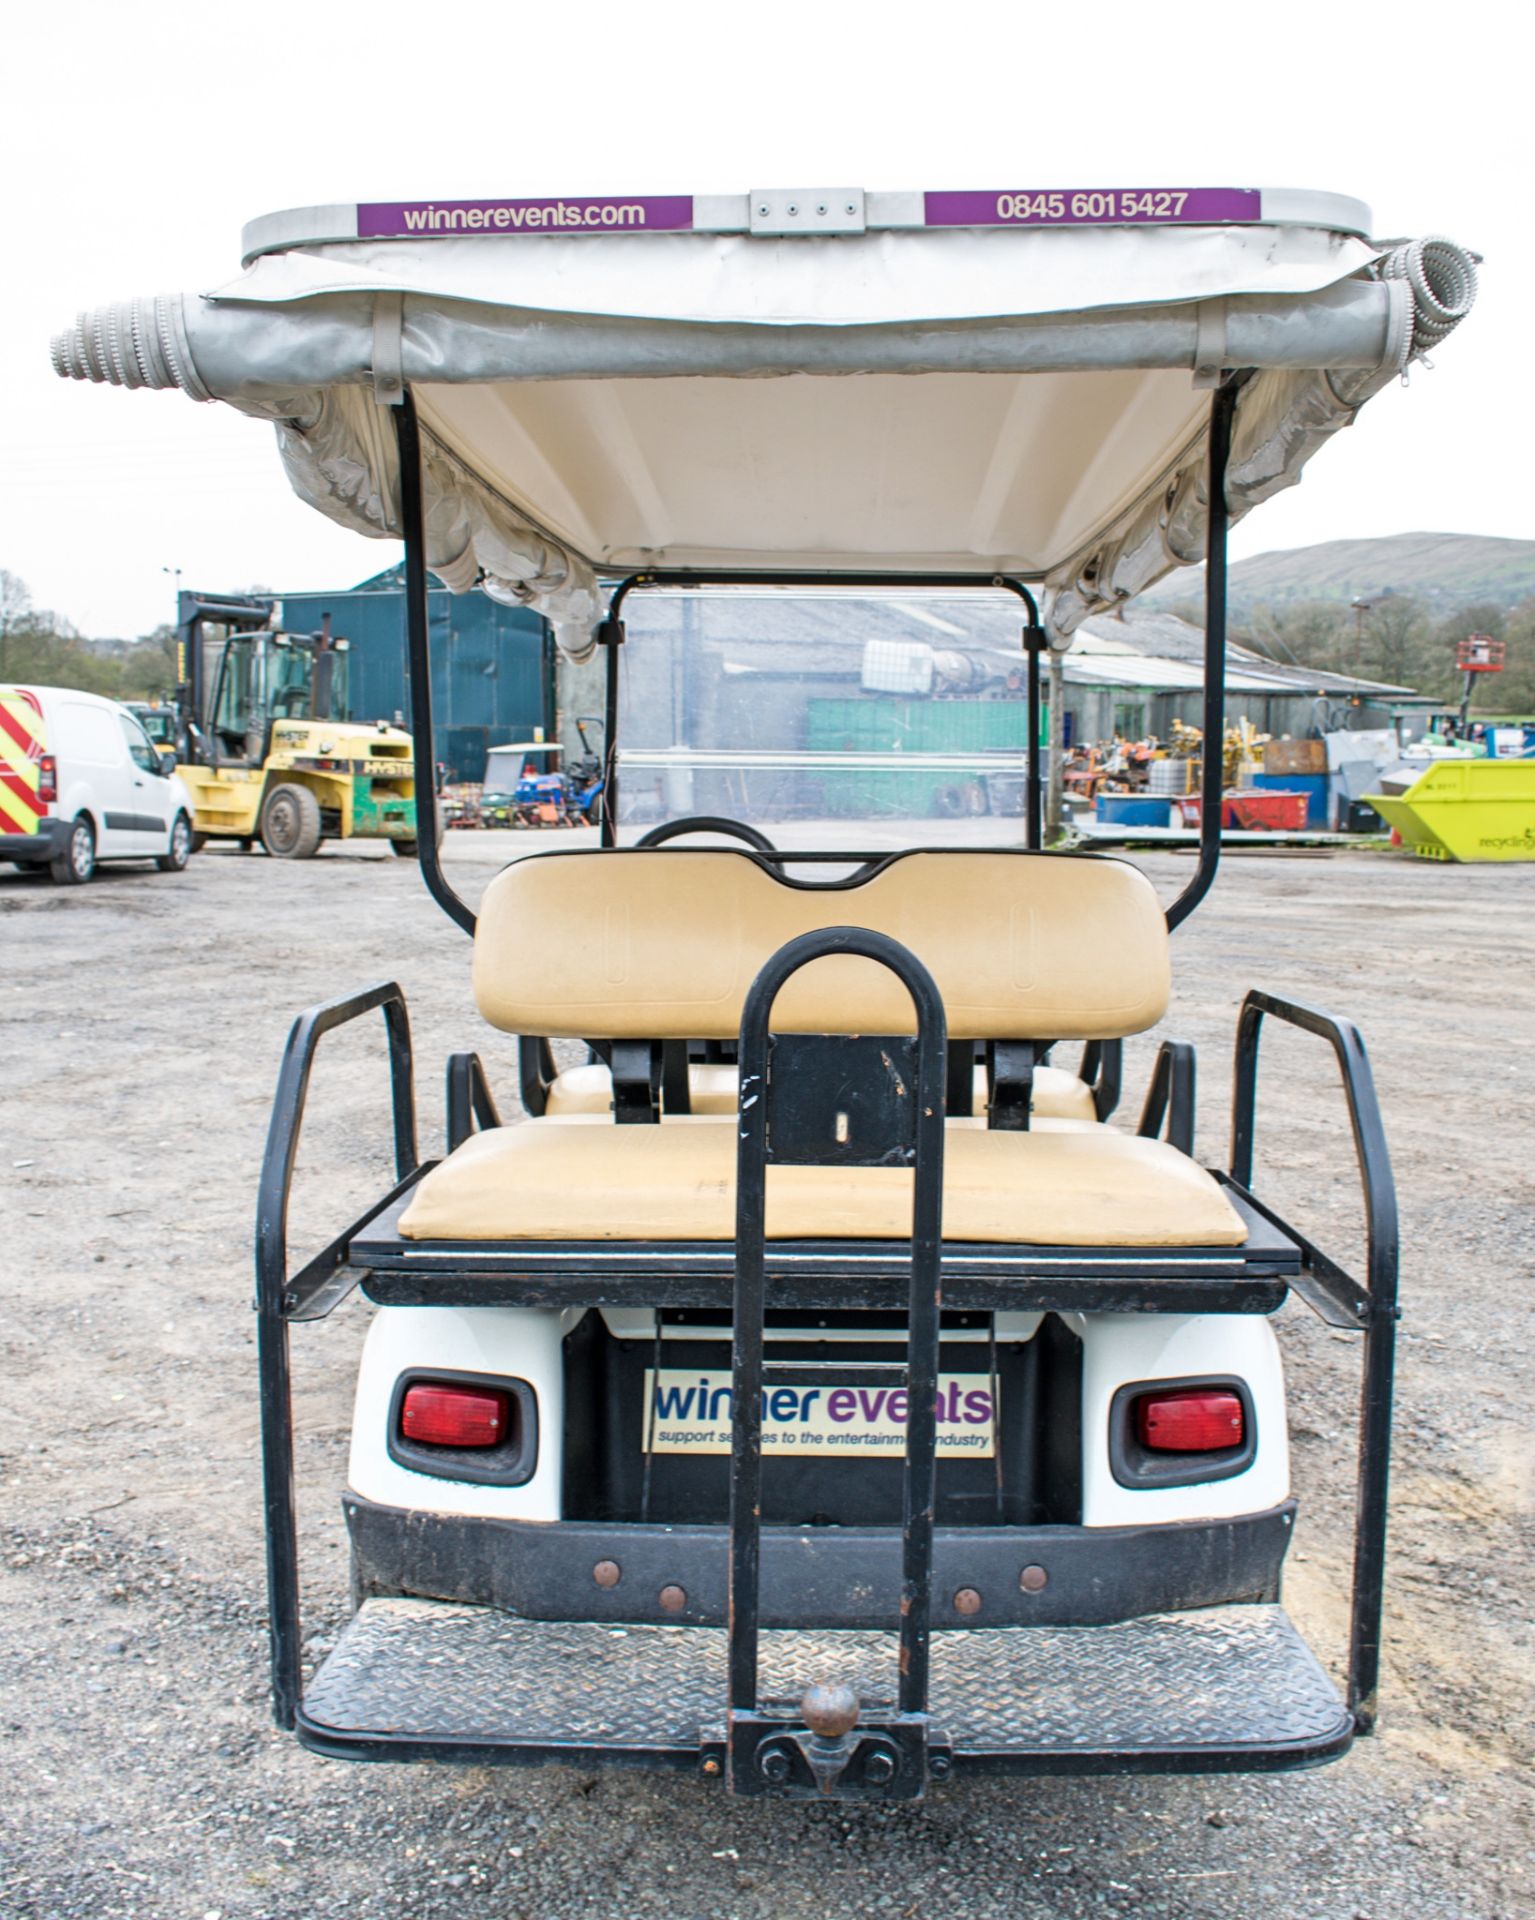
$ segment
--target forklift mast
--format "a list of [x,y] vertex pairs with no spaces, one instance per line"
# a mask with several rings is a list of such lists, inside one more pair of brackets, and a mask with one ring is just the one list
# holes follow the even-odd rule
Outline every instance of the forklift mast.
[[[200,764],[216,764],[218,756],[212,724],[212,709],[217,697],[219,673],[215,671],[210,687],[203,641],[204,626],[212,624],[225,628],[228,635],[268,630],[277,601],[271,597],[231,595],[212,596],[181,589],[177,602],[177,682],[175,698],[178,715],[178,735],[184,758]],[[225,655],[223,648],[218,655],[220,672]]]

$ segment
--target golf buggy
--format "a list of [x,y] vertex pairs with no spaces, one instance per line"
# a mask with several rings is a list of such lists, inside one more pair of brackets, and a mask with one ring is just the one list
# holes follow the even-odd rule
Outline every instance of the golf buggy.
[[[62,374],[182,390],[272,419],[297,491],[346,526],[405,541],[413,734],[424,762],[432,739],[427,575],[540,607],[572,658],[601,654],[608,686],[600,846],[532,853],[495,876],[475,912],[420,835],[424,884],[470,940],[479,1011],[520,1046],[523,1117],[470,1050],[448,1061],[445,1156],[420,1160],[407,1005],[393,982],[334,998],[298,1018],[282,1065],[260,1187],[256,1265],[275,1717],[314,1750],[349,1758],[673,1767],[745,1794],[892,1801],[963,1774],[1296,1769],[1336,1757],[1376,1719],[1397,1267],[1395,1196],[1364,1044],[1348,1020],[1253,989],[1239,1015],[1229,1158],[1195,1161],[1193,1052],[1164,1040],[1137,1120],[1116,1124],[1120,1043],[1162,1021],[1175,933],[1215,880],[1220,846],[1227,531],[1470,310],[1474,261],[1448,241],[1372,244],[1367,209],[1334,195],[1240,190],[874,194],[837,190],[691,198],[344,205],[270,216],[247,230],[245,275],[216,293],[100,309],[54,343]],[[1026,801],[1013,844],[781,850],[747,823],[728,846],[687,844],[692,819],[620,845],[622,663],[646,593],[739,589],[1010,595],[1022,666]],[[1204,802],[1197,868],[1166,911],[1135,866],[1042,846],[1041,664],[1085,620],[1194,561],[1205,561]],[[1292,1293],[1332,1326],[1363,1334],[1350,1644],[1340,1687],[1305,1644],[1279,1599],[1294,1516],[1275,1313]],[[289,1336],[359,1292],[371,1305],[344,1493],[356,1605],[334,1648],[306,1679],[300,1620]],[[1369,1231],[1358,1279],[1275,1212],[1253,1170],[1259,1037],[1270,1021],[1302,1030],[1339,1066]],[[312,1064],[328,1033],[378,1012],[387,1031],[397,1181],[313,1259],[290,1264],[285,1225]]]

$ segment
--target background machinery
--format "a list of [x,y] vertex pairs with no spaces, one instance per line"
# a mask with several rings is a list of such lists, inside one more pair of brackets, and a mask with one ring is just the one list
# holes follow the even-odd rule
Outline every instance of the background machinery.
[[348,703],[348,640],[331,635],[328,614],[317,633],[288,633],[278,627],[279,602],[269,597],[181,592],[178,597],[178,678],[175,746],[179,770],[194,800],[197,839],[235,839],[248,848],[258,840],[274,858],[311,858],[324,839],[385,838],[397,854],[413,856],[417,848],[414,770],[410,737],[393,725],[352,723]]

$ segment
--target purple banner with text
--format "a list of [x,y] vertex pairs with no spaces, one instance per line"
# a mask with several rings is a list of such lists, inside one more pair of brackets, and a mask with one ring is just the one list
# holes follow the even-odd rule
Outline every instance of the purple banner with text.
[[623,198],[498,199],[361,204],[357,210],[359,238],[385,238],[469,233],[480,234],[675,231],[691,228],[694,202],[690,196]]
[[1261,192],[1241,189],[1134,189],[977,191],[926,193],[924,217],[926,226],[1043,226],[1109,224],[1219,224],[1255,222],[1262,218]]

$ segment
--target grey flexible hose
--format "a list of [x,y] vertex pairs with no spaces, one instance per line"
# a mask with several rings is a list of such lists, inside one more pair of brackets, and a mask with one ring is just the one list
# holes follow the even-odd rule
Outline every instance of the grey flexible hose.
[[1477,293],[1476,256],[1443,236],[1431,236],[1399,245],[1378,264],[1381,279],[1406,281],[1410,287],[1413,303],[1413,322],[1409,337],[1403,344],[1401,367],[1441,343],[1470,311]]
[[[186,331],[183,295],[169,295],[112,304],[78,316],[73,326],[52,339],[52,363],[60,376],[130,387],[178,388],[202,402],[214,398],[196,368]],[[1375,271],[1381,280],[1404,282],[1412,303],[1411,326],[1403,328],[1398,350],[1398,370],[1439,344],[1469,312],[1477,292],[1476,257],[1446,238],[1433,236],[1400,244],[1380,260]]]
[[141,298],[113,304],[80,314],[72,327],[52,338],[51,361],[59,376],[133,388],[179,388],[201,402],[213,399],[197,372],[185,333],[180,295]]

